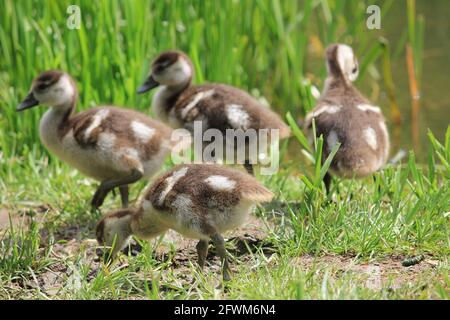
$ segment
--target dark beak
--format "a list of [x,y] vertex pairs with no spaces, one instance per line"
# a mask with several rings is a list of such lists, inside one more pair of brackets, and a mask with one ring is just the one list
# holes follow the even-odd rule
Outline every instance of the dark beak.
[[156,87],[160,85],[159,84],[157,81],[156,82],[152,76],[149,76],[145,83],[138,88],[137,93],[140,94],[144,93],[151,90]]
[[97,255],[96,261],[102,261],[107,265],[111,263],[114,260],[111,254],[110,250],[105,247],[97,247],[96,252],[96,257]]
[[39,105],[39,101],[35,98],[32,92],[30,92],[24,100],[17,106],[16,111],[22,111],[33,107]]

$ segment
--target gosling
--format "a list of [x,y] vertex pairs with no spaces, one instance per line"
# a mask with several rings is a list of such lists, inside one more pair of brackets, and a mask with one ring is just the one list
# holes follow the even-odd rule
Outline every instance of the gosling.
[[146,192],[139,207],[135,209],[123,209],[108,214],[99,221],[96,228],[96,236],[100,245],[112,247],[110,258],[113,257],[126,246],[132,235],[146,239],[150,239],[170,229],[174,230],[187,237],[200,240],[196,247],[198,255],[198,265],[203,269],[208,249],[208,242],[211,238],[221,259],[223,267],[223,280],[230,280],[230,273],[224,241],[221,234],[226,231],[238,227],[244,223],[256,204],[270,201],[274,195],[254,178],[246,173],[237,170],[214,164],[192,164],[178,166],[160,177],[155,182]]
[[[160,54],[153,62],[151,66],[150,74],[145,82],[138,90],[139,95],[161,85],[161,87],[153,97],[152,107],[157,117],[175,128],[184,128],[193,133],[195,120],[202,124],[202,134],[209,129],[218,129],[225,138],[224,143],[228,148],[234,144],[234,139],[226,135],[226,129],[240,129],[246,132],[250,129],[254,129],[258,133],[263,129],[279,129],[279,139],[287,138],[290,134],[290,129],[275,112],[264,106],[252,96],[240,89],[224,84],[214,84],[192,85],[192,79],[194,75],[194,69],[191,61],[185,53],[178,51],[167,51]],[[246,153],[255,153],[250,145],[259,141],[259,133],[255,141],[248,141],[232,148],[236,151],[240,150]],[[244,166],[250,174],[254,174],[253,165],[257,160],[257,154],[251,154],[244,159]],[[213,154],[213,159],[217,156]]]
[[41,104],[49,105],[49,109],[43,116],[40,122],[40,139],[48,150],[84,174],[101,182],[91,201],[93,207],[97,208],[101,206],[107,194],[115,188],[119,189],[123,206],[127,208],[129,194],[128,185],[138,181],[142,178],[151,176],[160,168],[166,156],[173,147],[171,139],[172,129],[164,124],[154,120],[143,114],[132,110],[108,106],[102,106],[74,114],[77,98],[77,89],[74,81],[68,74],[60,71],[52,70],[42,73],[33,80],[29,95],[17,106],[17,111],[22,111]]
[[[356,80],[359,72],[358,63],[351,47],[343,44],[332,44],[326,50],[326,62],[328,74],[322,95],[319,99],[317,105],[305,118],[305,127],[308,132],[309,138],[312,139],[312,120],[315,120],[317,138],[322,134],[324,138],[323,159],[327,157],[338,142],[340,146],[330,166],[330,172],[334,175],[346,178],[357,178],[369,175],[380,169],[388,160],[390,144],[388,131],[386,127],[385,120],[379,107],[372,105],[351,83]],[[329,191],[331,177],[328,172],[324,179],[326,190]]]

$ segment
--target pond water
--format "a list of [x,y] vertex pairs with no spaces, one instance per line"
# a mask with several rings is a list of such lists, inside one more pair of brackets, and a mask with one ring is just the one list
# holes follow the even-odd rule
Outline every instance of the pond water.
[[[414,146],[412,139],[411,118],[411,104],[412,100],[410,94],[405,52],[393,57],[392,66],[393,76],[396,88],[396,94],[402,117],[402,123],[398,140],[393,142],[393,147],[391,152],[395,153],[397,148],[410,149],[415,148],[420,159],[424,160],[428,149],[427,128],[431,129],[436,136],[442,141],[450,121],[450,18],[450,2],[445,0],[435,0],[431,1],[416,1],[416,14],[423,14],[425,21],[425,28],[423,60],[423,66],[420,93],[419,136],[419,145]],[[395,1],[392,7],[382,21],[382,35],[387,38],[393,47],[401,40],[402,35],[407,28],[406,1]],[[386,96],[377,103],[388,107],[389,103]],[[395,129],[391,123],[391,132]]]
[[[380,58],[377,67],[380,77],[377,84],[377,90],[374,90],[373,81],[366,72],[356,85],[360,91],[374,103],[380,106],[386,116],[391,137],[391,158],[401,149],[407,151],[413,149],[419,161],[424,162],[427,158],[429,140],[427,134],[428,127],[439,140],[443,141],[447,127],[450,122],[450,88],[449,84],[450,74],[450,2],[446,0],[420,1],[416,1],[416,14],[422,14],[425,21],[424,44],[422,72],[420,90],[418,132],[418,140],[414,142],[412,131],[414,127],[411,120],[412,101],[410,93],[409,80],[406,60],[405,39],[408,30],[406,1],[395,1],[381,21],[381,30],[368,31],[367,36],[375,41],[380,37],[386,38],[390,42],[392,71],[395,88],[395,97],[399,107],[402,121],[400,125],[395,125],[390,118],[390,103],[383,80],[382,69],[382,59]],[[290,141],[287,159],[294,160],[298,155],[298,143]],[[318,70],[323,63],[323,57],[311,63],[311,70]]]

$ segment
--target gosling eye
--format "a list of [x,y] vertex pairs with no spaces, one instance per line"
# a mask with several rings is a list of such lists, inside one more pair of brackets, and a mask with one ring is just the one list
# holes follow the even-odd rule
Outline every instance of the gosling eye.
[[157,65],[154,70],[155,73],[161,73],[165,68],[165,66],[160,64],[161,65]]
[[355,66],[352,70],[352,73],[356,73],[358,70],[357,66],[356,68]]
[[43,92],[48,88],[48,84],[46,83],[39,83],[34,89],[38,92]]

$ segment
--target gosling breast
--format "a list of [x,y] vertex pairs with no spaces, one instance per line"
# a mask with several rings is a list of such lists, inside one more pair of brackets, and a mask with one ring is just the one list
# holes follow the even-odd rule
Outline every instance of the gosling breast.
[[142,172],[144,176],[148,176],[158,170],[171,148],[171,128],[140,113],[132,110],[113,107],[98,107],[77,114],[72,117],[68,121],[58,128],[52,128],[51,118],[45,115],[41,122],[41,138],[46,146],[64,160],[88,176],[101,180],[116,178],[128,175],[133,168]]

